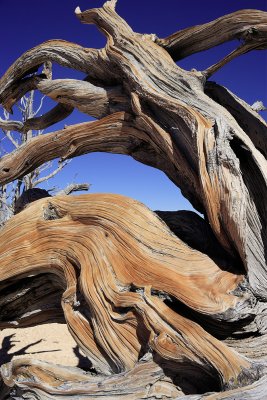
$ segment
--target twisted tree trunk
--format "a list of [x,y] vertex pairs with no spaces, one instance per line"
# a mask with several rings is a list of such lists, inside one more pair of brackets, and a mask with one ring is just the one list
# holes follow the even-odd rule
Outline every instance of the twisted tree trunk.
[[[31,171],[44,162],[57,157],[64,159],[95,151],[101,151],[131,155],[137,160],[160,169],[177,185],[196,208],[205,215],[205,220],[191,212],[154,213],[136,201],[117,195],[83,195],[75,198],[60,196],[38,200],[10,220],[0,234],[0,328],[26,326],[64,318],[73,337],[92,363],[91,373],[23,358],[1,366],[2,399],[25,395],[35,399],[60,399],[71,396],[78,399],[105,397],[112,399],[170,398],[207,399],[264,399],[267,388],[266,376],[267,280],[266,262],[267,232],[266,228],[267,172],[266,123],[249,106],[226,89],[207,80],[216,70],[235,57],[253,49],[265,49],[267,45],[267,14],[261,11],[245,10],[228,15],[210,23],[180,31],[165,39],[135,33],[115,11],[115,0],[106,2],[102,8],[82,12],[76,8],[76,16],[84,23],[94,23],[107,37],[107,45],[101,50],[88,49],[65,41],[48,41],[23,54],[9,69],[0,81],[0,102],[9,110],[27,90],[38,89],[60,104],[42,118],[27,120],[23,126],[13,123],[22,132],[34,126],[48,126],[64,118],[75,108],[96,117],[98,121],[79,124],[35,138],[18,150],[0,159],[0,182],[4,184]],[[227,57],[204,71],[184,71],[174,62],[195,52],[204,50],[234,38],[241,39],[241,45]],[[48,60],[89,74],[83,81],[68,79],[51,80],[51,74],[28,77],[30,73]]]

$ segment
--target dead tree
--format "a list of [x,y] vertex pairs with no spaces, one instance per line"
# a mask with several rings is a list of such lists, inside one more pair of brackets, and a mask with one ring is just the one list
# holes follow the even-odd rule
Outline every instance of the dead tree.
[[[20,100],[18,107],[21,115],[21,121],[11,121],[9,112],[4,109],[4,119],[0,118],[0,128],[2,128],[2,134],[0,134],[1,149],[0,154],[2,156],[7,153],[8,146],[5,146],[6,140],[13,151],[18,149],[28,143],[34,137],[40,136],[44,133],[44,129],[39,129],[39,126],[33,124],[32,129],[24,128],[29,122],[38,119],[36,116],[42,109],[45,96],[42,97],[37,107],[34,98],[34,90],[31,90],[28,96],[26,93]],[[58,166],[54,165],[53,161],[46,162],[27,174],[20,177],[10,184],[6,184],[0,187],[0,227],[4,225],[7,220],[16,212],[17,204],[21,197],[25,192],[31,191],[41,185],[47,182],[61,171],[71,160],[67,160],[63,162],[59,159]],[[67,186],[62,192],[69,194],[75,191],[90,189],[88,184],[73,184]],[[51,62],[45,63],[43,72],[47,71],[46,76],[52,78],[51,71]],[[70,106],[68,114],[71,114],[73,108]],[[50,188],[50,190],[55,192],[55,188]],[[36,192],[38,198],[38,189]]]
[[[179,31],[166,38],[135,33],[115,11],[115,0],[105,2],[103,7],[82,12],[78,7],[75,14],[82,23],[96,25],[107,38],[105,49],[97,50],[58,40],[48,41],[24,53],[8,70],[0,80],[0,101],[8,111],[28,89],[37,89],[58,102],[57,108],[37,120],[28,121],[22,128],[49,126],[55,119],[63,119],[68,108],[74,107],[97,118],[95,122],[82,123],[32,139],[25,146],[0,159],[0,182],[4,184],[30,172],[43,163],[58,157],[63,160],[96,151],[126,154],[143,163],[161,169],[206,218],[202,219],[193,213],[154,213],[136,201],[117,195],[82,195],[74,199],[64,196],[38,200],[10,220],[0,234],[0,305],[0,327],[21,327],[64,318],[73,337],[92,363],[92,373],[23,358],[1,366],[2,398],[17,398],[21,396],[34,399],[91,398],[106,397],[110,399],[180,398],[197,399],[265,399],[267,390],[266,362],[267,350],[267,273],[266,260],[267,238],[267,156],[266,123],[251,107],[225,88],[208,80],[212,74],[234,58],[252,50],[267,49],[267,13],[255,10],[243,10],[222,17],[209,23]],[[204,71],[186,71],[177,66],[175,61],[233,39],[240,40],[236,50]],[[81,71],[87,75],[83,81],[68,79],[52,80],[49,74],[28,75],[48,60]]]

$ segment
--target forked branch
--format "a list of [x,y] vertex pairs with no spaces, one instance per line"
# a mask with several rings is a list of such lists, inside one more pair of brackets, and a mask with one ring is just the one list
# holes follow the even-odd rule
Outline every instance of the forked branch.
[[156,42],[167,50],[174,60],[177,61],[198,52],[204,51],[221,44],[232,40],[237,39],[245,43],[250,48],[266,49],[267,45],[267,12],[256,10],[241,10],[221,17],[208,23],[187,28],[177,32],[163,39],[157,39]]
[[[20,86],[20,80],[34,71],[38,70],[39,66],[47,62],[48,60],[69,68],[74,68],[87,74],[90,72],[91,76],[104,80],[105,74],[103,71],[103,67],[107,61],[104,51],[86,48],[84,48],[76,44],[61,40],[50,40],[24,53],[8,70],[0,80],[0,101],[5,107],[6,99],[10,97],[14,90],[18,90],[18,86]],[[35,81],[37,77],[27,78],[27,82]],[[24,93],[30,89],[27,88],[23,89]]]

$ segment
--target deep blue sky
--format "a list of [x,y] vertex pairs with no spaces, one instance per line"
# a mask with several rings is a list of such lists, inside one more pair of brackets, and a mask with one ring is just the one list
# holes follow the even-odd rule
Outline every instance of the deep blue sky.
[[[101,48],[105,43],[105,39],[94,26],[80,24],[74,14],[75,7],[79,5],[82,10],[103,5],[103,0],[69,0],[65,1],[47,0],[41,3],[34,0],[15,1],[5,0],[0,0],[0,5],[2,40],[0,46],[0,75],[2,75],[15,59],[28,49],[48,39],[65,39],[89,47]],[[141,201],[153,209],[161,209],[170,210],[190,208],[189,203],[181,196],[180,192],[168,179],[164,174],[159,171],[136,162],[129,157],[97,153],[76,158],[52,181],[46,188],[56,185],[63,187],[75,178],[75,182],[88,182],[92,183],[91,192],[109,192],[125,194]],[[245,8],[253,8],[267,11],[267,0],[222,0],[217,2],[209,0],[134,0],[118,0],[117,11],[131,26],[136,31],[142,33],[155,33],[160,37],[164,37],[180,29],[193,25],[207,22],[228,13]],[[226,86],[250,104],[259,99],[267,103],[267,79],[266,75],[267,59],[267,51],[260,51],[247,54],[233,61],[212,77],[212,79]],[[235,47],[239,42],[233,42],[190,57],[178,64],[186,69],[196,68],[201,70],[217,61]],[[54,67],[54,78],[67,77],[84,78],[82,73],[74,73],[70,70]],[[65,123],[69,125],[75,123],[88,120],[89,116],[76,112],[61,124],[57,124],[56,128],[60,129]],[[46,107],[51,107],[52,101],[47,101]]]

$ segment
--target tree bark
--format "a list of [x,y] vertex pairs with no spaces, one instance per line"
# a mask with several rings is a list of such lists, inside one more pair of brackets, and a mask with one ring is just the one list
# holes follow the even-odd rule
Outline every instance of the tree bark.
[[[28,396],[34,399],[58,399],[70,396],[81,399],[98,397],[134,399],[148,398],[229,399],[264,399],[266,391],[266,352],[256,350],[266,343],[267,268],[266,264],[267,230],[266,203],[267,197],[266,124],[251,107],[226,89],[206,80],[212,73],[236,56],[253,49],[266,49],[266,12],[245,10],[223,17],[213,22],[179,32],[166,39],[135,33],[115,11],[116,0],[106,1],[102,8],[75,12],[81,23],[94,23],[107,37],[106,47],[100,50],[88,49],[63,41],[49,41],[28,51],[17,60],[0,80],[0,98],[2,105],[8,109],[28,90],[38,89],[58,102],[57,109],[39,120],[25,122],[24,126],[12,124],[20,130],[26,130],[33,125],[47,126],[62,119],[75,108],[101,119],[76,125],[38,137],[0,160],[0,182],[4,184],[31,171],[44,162],[58,157],[63,160],[90,152],[101,151],[131,155],[136,160],[160,169],[177,185],[205,219],[188,212],[154,213],[136,201],[117,195],[82,195],[75,198],[60,196],[38,200],[10,220],[0,234],[0,305],[0,327],[24,326],[64,317],[70,332],[93,366],[91,373],[86,375],[81,371],[25,359],[1,366],[3,400],[7,396]],[[185,71],[173,61],[234,38],[242,39],[244,43],[235,52],[204,71]],[[49,71],[33,79],[27,76],[42,63],[50,61],[85,72],[89,75],[82,81],[67,79],[52,80]],[[35,300],[25,310],[26,298]],[[43,287],[37,295],[34,287]]]

